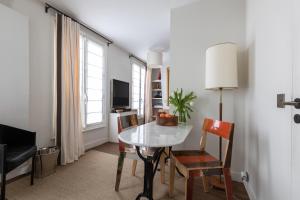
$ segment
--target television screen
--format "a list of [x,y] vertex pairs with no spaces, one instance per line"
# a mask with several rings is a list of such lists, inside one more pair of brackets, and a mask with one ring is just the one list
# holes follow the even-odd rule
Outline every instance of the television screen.
[[112,94],[113,101],[112,103],[114,108],[119,107],[124,107],[129,106],[129,83],[118,80],[113,79],[113,92],[112,90],[113,96]]

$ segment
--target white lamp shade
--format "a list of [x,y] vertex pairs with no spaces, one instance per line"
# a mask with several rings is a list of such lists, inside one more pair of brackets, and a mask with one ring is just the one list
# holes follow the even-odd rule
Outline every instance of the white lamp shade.
[[232,89],[238,87],[238,83],[237,60],[237,45],[232,43],[222,43],[224,44],[219,44],[211,47],[207,49],[206,54],[206,72],[205,89],[217,89],[221,88],[226,89]]
[[147,66],[151,68],[158,68],[162,66],[163,60],[163,56],[162,52],[149,51],[147,55]]

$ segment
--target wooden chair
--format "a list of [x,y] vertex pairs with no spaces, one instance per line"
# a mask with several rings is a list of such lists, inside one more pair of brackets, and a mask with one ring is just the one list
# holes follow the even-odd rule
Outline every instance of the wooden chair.
[[[200,141],[200,150],[174,151],[172,151],[171,159],[170,172],[170,176],[169,195],[172,196],[174,190],[174,186],[175,166],[182,173],[186,180],[185,189],[185,200],[191,200],[192,198],[193,180],[195,176],[202,176],[203,183],[205,192],[208,192],[208,176],[224,174],[225,188],[226,192],[227,200],[232,200],[232,181],[230,171],[232,150],[234,129],[234,124],[226,122],[209,119],[205,119],[202,130],[203,134]],[[222,137],[227,142],[227,146],[224,159],[224,162],[219,161],[219,160],[205,151],[207,134],[213,134]]]
[[[115,191],[119,191],[119,187],[121,178],[124,161],[125,157],[133,160],[132,163],[132,170],[131,172],[132,176],[135,176],[136,169],[139,158],[136,152],[136,150],[134,146],[126,144],[119,140],[119,154],[117,170],[115,186]],[[137,116],[138,115],[134,114],[133,115],[123,116],[118,117],[118,132],[119,134],[125,130],[138,126],[138,121]],[[160,161],[161,175],[161,182],[164,183],[165,165],[164,158],[166,157],[162,156],[161,157]]]

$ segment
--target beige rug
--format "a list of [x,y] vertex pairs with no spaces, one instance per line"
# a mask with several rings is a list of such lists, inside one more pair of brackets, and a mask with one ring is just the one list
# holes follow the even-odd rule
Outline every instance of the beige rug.
[[[136,198],[137,194],[142,191],[143,181],[143,163],[139,162],[137,169],[137,173],[136,177],[130,176],[131,168],[131,164],[130,160],[126,160],[123,171],[119,192],[114,191],[115,176],[117,163],[117,156],[92,150],[88,152],[77,162],[71,165],[58,168],[56,173],[43,179],[36,179],[34,187],[29,185],[29,177],[25,177],[8,185],[7,190],[7,194],[8,200],[132,200]],[[212,193],[202,195],[203,190],[201,186],[201,181],[197,181],[197,184],[195,184],[194,199],[225,199],[225,193],[222,191],[215,191]],[[160,184],[158,171],[156,175],[154,183],[154,200],[168,200],[168,184]],[[184,179],[180,177],[176,177],[175,193],[174,200],[184,200]]]

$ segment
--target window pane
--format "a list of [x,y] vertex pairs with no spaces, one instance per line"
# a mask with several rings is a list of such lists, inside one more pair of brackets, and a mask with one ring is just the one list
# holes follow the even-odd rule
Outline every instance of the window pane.
[[87,124],[93,124],[102,122],[103,119],[102,114],[103,113],[89,113],[91,114],[87,114]]
[[136,96],[137,94],[139,97],[140,93],[140,88],[136,87],[132,87],[132,97]]
[[133,94],[132,99],[133,97],[133,101],[139,101],[140,97],[139,94]]
[[87,77],[87,88],[89,89],[93,89],[102,90],[102,80],[100,79],[95,78],[91,77]]
[[88,115],[90,113],[101,112],[102,114],[102,101],[88,101],[87,104],[87,111]]
[[99,67],[97,67],[93,65],[88,65],[88,71],[87,69],[88,73],[87,71],[88,74],[86,74],[90,77],[92,77],[102,79],[103,73],[103,69]]
[[132,104],[132,108],[135,109],[139,109],[139,102],[137,101],[133,101]]
[[88,42],[88,51],[97,55],[98,56],[103,56],[103,47],[100,45],[90,40]]
[[132,66],[133,72],[139,72],[140,68],[138,65],[134,64]]
[[140,87],[140,79],[134,79],[132,80],[133,84],[132,82],[133,86],[134,87]]
[[92,53],[88,53],[88,64],[94,65],[96,66],[103,67],[103,57],[98,56]]
[[133,77],[133,78],[138,79],[140,78],[140,72],[138,70],[137,72],[135,71],[132,73]]
[[84,121],[84,128],[86,125],[99,123],[103,121],[103,104],[105,96],[103,88],[104,88],[104,84],[105,76],[104,77],[105,57],[104,46],[100,43],[91,40],[84,35],[80,35],[80,77],[81,97],[82,113]]
[[103,94],[102,90],[87,89],[87,92],[88,100],[102,100],[103,96]]
[[138,64],[133,63],[132,66],[132,108],[138,110],[138,115],[144,115],[144,102],[145,78],[146,71],[144,66],[136,65]]

